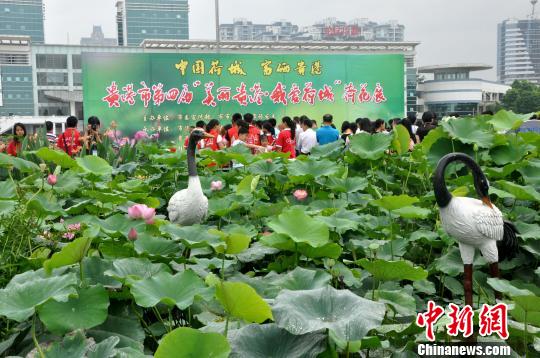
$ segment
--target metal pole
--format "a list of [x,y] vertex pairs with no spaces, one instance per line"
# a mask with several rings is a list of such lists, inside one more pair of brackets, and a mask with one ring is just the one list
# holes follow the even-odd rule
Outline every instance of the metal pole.
[[219,0],[215,0],[215,20],[216,42],[218,52],[220,48],[220,30],[219,26],[220,22],[219,17]]

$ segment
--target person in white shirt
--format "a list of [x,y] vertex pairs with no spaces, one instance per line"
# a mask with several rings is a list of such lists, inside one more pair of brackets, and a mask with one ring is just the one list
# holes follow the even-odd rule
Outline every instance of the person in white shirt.
[[386,131],[385,122],[385,121],[381,119],[377,119],[374,124],[375,132],[376,133],[390,134],[390,132]]
[[299,154],[300,146],[299,144],[300,140],[300,135],[302,134],[303,130],[302,126],[302,122],[301,122],[304,117],[303,115],[302,119],[299,117],[294,117],[294,119],[293,119],[296,125],[295,136],[296,147],[297,155]]
[[[247,140],[249,132],[249,127],[245,126],[239,126],[238,131],[238,138],[233,141],[231,147],[236,147],[234,146],[242,145],[248,148],[253,149],[254,149],[260,152],[264,152],[266,148],[259,146],[247,143]],[[233,163],[232,167],[235,168],[242,168],[244,165],[233,160],[232,163]]]
[[279,135],[280,131],[277,125],[277,122],[275,118],[271,118],[268,120],[274,128],[274,136],[276,139]]
[[318,145],[317,140],[316,132],[312,128],[312,124],[311,120],[306,118],[302,122],[302,127],[303,131],[299,137],[299,146],[298,144],[299,153],[305,155],[310,155],[312,148]]

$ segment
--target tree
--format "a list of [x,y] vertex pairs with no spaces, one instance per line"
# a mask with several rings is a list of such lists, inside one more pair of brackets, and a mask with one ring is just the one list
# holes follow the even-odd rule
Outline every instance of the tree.
[[517,80],[512,84],[512,88],[503,96],[502,103],[506,110],[511,110],[516,113],[531,113],[540,110],[540,87],[530,82],[523,80]]

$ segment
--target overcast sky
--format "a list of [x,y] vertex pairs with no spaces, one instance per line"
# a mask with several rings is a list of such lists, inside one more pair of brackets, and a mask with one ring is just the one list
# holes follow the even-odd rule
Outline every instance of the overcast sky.
[[[310,25],[326,17],[335,17],[341,20],[348,21],[354,18],[367,18],[380,22],[394,19],[405,26],[405,41],[420,41],[417,59],[419,65],[428,65],[461,62],[485,63],[496,66],[496,50],[497,24],[508,18],[525,18],[531,11],[529,0],[335,0],[328,1],[315,0],[220,0],[220,12],[221,23],[232,22],[233,18],[246,18],[258,23],[267,23],[283,19],[302,26]],[[101,25],[107,37],[116,37],[115,6],[116,0],[45,0],[45,35],[47,43],[67,43],[78,44],[81,37],[89,36],[92,30],[92,24]],[[214,12],[214,0],[189,0],[190,8],[190,39],[215,39]],[[495,69],[477,74],[487,79],[496,80]]]

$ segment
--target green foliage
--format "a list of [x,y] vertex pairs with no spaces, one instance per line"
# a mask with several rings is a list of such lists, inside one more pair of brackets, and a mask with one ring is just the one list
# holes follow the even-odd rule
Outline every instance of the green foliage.
[[536,85],[530,82],[523,80],[517,80],[512,84],[512,88],[503,96],[502,103],[505,109],[518,113],[529,113],[538,111],[540,107],[540,88]]
[[[491,200],[520,231],[518,257],[500,263],[501,279],[490,278],[486,262],[478,253],[474,261],[474,306],[495,303],[494,291],[502,292],[511,312],[509,346],[521,357],[538,349],[540,277],[538,262],[540,255],[540,134],[514,132],[528,116],[503,110],[495,115],[445,120],[410,152],[407,133],[400,126],[393,135],[353,135],[348,151],[341,141],[313,149],[311,156],[291,161],[278,152],[255,156],[240,147],[220,152],[198,152],[201,187],[209,202],[209,215],[202,224],[182,227],[167,221],[167,202],[174,192],[187,187],[186,152],[171,153],[166,145],[148,141],[114,150],[106,142],[98,148],[99,158],[81,155],[75,159],[31,142],[21,159],[0,155],[0,337],[0,355],[25,356],[36,352],[32,332],[45,356],[60,357],[228,356],[239,357],[280,356],[284,357],[368,355],[381,357],[414,355],[415,344],[426,335],[413,321],[429,299],[441,305],[463,302],[462,261],[458,247],[442,228],[432,188],[433,171],[442,155],[461,150],[478,161],[490,183]],[[448,167],[445,181],[452,195],[476,197],[471,175],[460,165]],[[128,217],[128,209],[137,202],[156,208],[154,223]],[[208,166],[210,162],[227,163],[232,160],[246,165],[240,170],[222,171],[220,165]],[[437,331],[437,340],[453,339],[445,336],[442,320]],[[306,190],[308,197],[298,200],[292,193],[299,189]],[[224,184],[221,190],[211,190],[210,183],[219,180]],[[48,173],[58,177],[54,187],[47,183]]]

